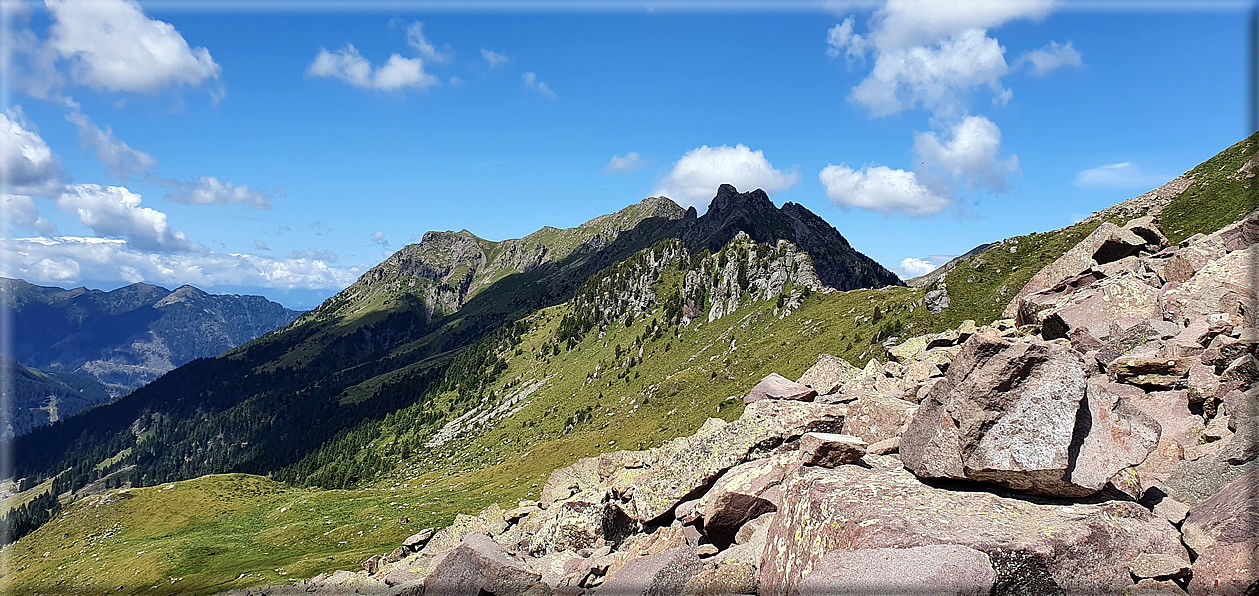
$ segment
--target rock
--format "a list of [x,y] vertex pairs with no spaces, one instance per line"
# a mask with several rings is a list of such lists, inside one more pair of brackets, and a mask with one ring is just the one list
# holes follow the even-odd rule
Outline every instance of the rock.
[[1145,216],[1131,220],[1125,224],[1124,229],[1132,232],[1143,239],[1147,244],[1146,249],[1151,252],[1155,252],[1161,248],[1168,245],[1168,241],[1159,225],[1153,216]]
[[1133,576],[1139,579],[1150,578],[1163,580],[1187,577],[1190,573],[1190,566],[1187,560],[1176,556],[1158,553],[1143,553],[1137,555],[1130,564],[1129,569]]
[[855,436],[830,433],[817,433],[811,432],[803,435],[800,439],[800,457],[803,464],[812,466],[831,467],[852,463],[861,459],[865,455],[867,443],[863,440]]
[[749,563],[732,563],[706,569],[694,576],[688,583],[682,592],[682,596],[720,596],[754,594],[758,594],[758,584],[755,574],[755,567]]
[[781,491],[773,490],[795,466],[795,453],[784,453],[767,458],[748,462],[734,467],[720,477],[705,497],[706,503],[703,513],[704,529],[709,539],[722,549],[734,543],[736,534],[745,523],[765,513],[775,511]]
[[1167,291],[1159,298],[1160,308],[1165,319],[1180,322],[1190,321],[1218,313],[1222,313],[1234,317],[1246,327],[1255,327],[1259,319],[1259,301],[1253,279],[1259,260],[1259,245],[1252,245],[1244,249],[1235,251],[1207,264],[1187,281],[1175,288]]
[[1107,222],[1101,224],[1095,231],[1052,263],[1043,268],[1031,278],[1014,298],[1003,314],[1004,318],[1013,318],[1017,316],[1021,299],[1031,294],[1052,288],[1067,279],[1081,274],[1095,265],[1116,260],[1134,254],[1147,244],[1144,239],[1132,232]]
[[1259,470],[1252,469],[1191,510],[1182,527],[1185,544],[1198,555],[1193,564],[1193,578],[1189,587],[1190,594],[1248,594],[1259,588],[1259,524],[1259,508],[1254,497],[1255,486],[1259,486]]
[[1189,506],[1170,497],[1165,497],[1155,504],[1152,510],[1154,514],[1165,519],[1174,524],[1181,524],[1187,516],[1190,510]]
[[1187,375],[1190,368],[1197,359],[1192,357],[1173,358],[1152,356],[1127,356],[1118,358],[1109,364],[1107,368],[1109,374],[1118,382],[1140,386],[1148,389],[1157,388],[1170,388],[1179,384]]
[[1101,488],[1072,482],[1067,476],[1074,467],[1072,448],[1077,435],[1077,416],[1085,396],[1084,364],[1079,354],[1058,344],[1007,340],[993,334],[977,333],[967,340],[944,381],[936,385],[919,406],[901,440],[900,451],[905,467],[921,477],[963,479],[997,483],[1018,490],[1048,495],[1079,496],[1090,494]]
[[885,455],[899,452],[900,437],[892,437],[869,445],[866,450],[867,453],[878,455]]
[[618,504],[629,517],[640,522],[648,522],[668,513],[677,503],[693,498],[692,494],[711,483],[724,471],[753,457],[766,454],[774,448],[807,432],[814,431],[833,432],[842,427],[847,407],[785,400],[762,400],[748,405],[739,419],[715,428],[708,432],[683,439],[652,468],[633,482],[631,496]]
[[1172,581],[1157,580],[1151,579],[1142,579],[1135,584],[1124,589],[1123,596],[1182,596],[1187,594],[1179,585]]
[[424,581],[424,593],[429,594],[456,595],[463,594],[474,596],[483,593],[488,593],[500,596],[523,594],[541,579],[540,575],[527,571],[522,564],[504,552],[501,547],[490,538],[482,534],[468,534],[459,546],[445,556]]
[[910,395],[915,395],[919,386],[929,379],[943,376],[942,370],[934,363],[922,360],[913,362],[906,367],[903,376],[903,382],[907,389],[911,391]]
[[918,336],[910,338],[888,350],[887,354],[890,360],[900,363],[908,363],[913,357],[927,348],[929,338],[925,336]]
[[811,387],[820,395],[834,394],[846,381],[860,378],[862,371],[843,359],[826,354],[820,354],[817,362],[802,375],[798,383]]
[[806,385],[792,381],[776,373],[770,373],[755,386],[744,399],[745,405],[765,399],[811,401],[818,393],[812,388]]
[[950,299],[946,288],[939,289],[931,290],[926,293],[924,298],[925,304],[930,312],[937,314],[950,306]]
[[1149,393],[1138,393],[1128,398],[1131,404],[1157,421],[1161,429],[1161,436],[1174,440],[1187,450],[1199,444],[1199,436],[1204,427],[1202,418],[1192,413],[1189,408],[1188,393],[1185,389],[1175,391],[1157,391]]
[[414,551],[421,550],[433,536],[436,531],[436,528],[426,528],[410,536],[403,541],[402,546]]
[[870,444],[902,435],[919,406],[904,400],[883,396],[873,393],[866,393],[859,398],[856,403],[850,406],[841,433],[859,438]]
[[1139,319],[1158,318],[1158,290],[1136,278],[1128,277],[1102,279],[1083,289],[1061,289],[1057,295],[1038,294],[1028,297],[1029,301],[1040,301],[1040,306],[1029,316],[1030,302],[1020,307],[1020,321],[1026,324],[1041,323],[1042,335],[1047,339],[1068,337],[1073,329],[1091,328],[1124,318]]
[[766,513],[748,522],[741,527],[735,537],[735,545],[742,545],[751,543],[755,538],[758,533],[764,535],[773,516],[771,513]]
[[907,548],[888,548],[832,551],[819,559],[813,571],[805,576],[790,593],[794,595],[806,596],[818,594],[836,595],[901,594],[915,594],[929,586],[931,594],[967,596],[988,596],[992,591],[996,576],[988,554],[962,545],[942,544]]
[[1196,242],[1177,251],[1159,265],[1156,271],[1165,283],[1170,282],[1184,283],[1207,264],[1224,256],[1228,252],[1221,241],[1212,240]]
[[1229,364],[1221,374],[1221,378],[1226,381],[1233,381],[1237,382],[1242,390],[1246,390],[1259,384],[1259,361],[1252,354],[1244,354]]
[[627,563],[607,579],[596,592],[616,596],[670,596],[682,593],[692,578],[698,574],[703,566],[693,547],[681,546],[660,554],[637,558]]
[[705,497],[681,503],[675,509],[675,518],[684,524],[688,524],[703,518],[705,504]]
[[1087,417],[1082,409],[1077,418],[1076,437],[1083,433],[1084,439],[1071,465],[1069,476],[1071,484],[1098,491],[1121,470],[1144,462],[1157,445],[1160,435],[1160,425],[1151,417],[1107,389],[1107,383],[1089,383],[1087,390]]
[[1046,505],[981,491],[958,491],[928,486],[896,464],[894,459],[868,456],[872,469],[856,466],[829,468],[806,467],[785,482],[782,506],[770,521],[768,544],[760,566],[761,593],[790,593],[832,551],[957,544],[989,554],[1000,585],[1028,587],[1041,584],[1033,593],[1104,594],[1116,593],[1132,583],[1128,568],[1138,553],[1167,554],[1189,561],[1177,531],[1169,523],[1133,502],[1111,501],[1098,504]]
[[1192,507],[1196,507],[1250,470],[1255,469],[1259,460],[1253,460],[1242,465],[1231,465],[1224,461],[1209,457],[1203,459],[1182,461],[1177,464],[1172,473],[1158,488],[1167,495]]
[[374,555],[362,562],[361,567],[369,574],[375,574],[379,569],[383,558],[382,555]]
[[592,489],[566,501],[554,505],[546,511],[531,517],[528,523],[522,526],[530,553],[577,551],[584,549],[593,549],[603,545],[605,540],[618,541],[632,531],[632,524],[617,508],[607,504],[604,493]]

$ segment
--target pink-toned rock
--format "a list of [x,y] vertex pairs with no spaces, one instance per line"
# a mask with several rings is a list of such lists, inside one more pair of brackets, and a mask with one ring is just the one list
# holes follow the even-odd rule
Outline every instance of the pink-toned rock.
[[1248,594],[1259,588],[1259,512],[1255,493],[1259,480],[1259,469],[1252,469],[1191,510],[1182,527],[1185,542],[1198,556],[1193,565],[1193,577],[1188,591],[1192,594]]
[[859,438],[868,444],[899,436],[903,433],[918,408],[916,404],[900,399],[880,395],[876,393],[866,393],[850,406],[841,433]]
[[[1154,419],[1109,390],[1106,382],[1092,382],[1087,387],[1087,418],[1083,425],[1088,427],[1069,473],[1069,480],[1072,484],[1099,491],[1121,470],[1143,463],[1155,448],[1160,438],[1160,426]],[[1077,427],[1081,426],[1081,420],[1077,417]],[[1082,433],[1081,429],[1077,428],[1077,435]]]
[[781,483],[785,475],[798,467],[793,453],[784,453],[768,458],[756,460],[736,466],[721,476],[707,494],[703,515],[705,531],[710,541],[723,548],[734,542],[736,534],[745,523],[763,514],[777,510],[776,496],[780,496],[780,490],[770,493],[770,489]]
[[834,394],[846,381],[860,378],[862,371],[843,359],[826,354],[820,354],[816,363],[805,372],[797,382],[810,387],[820,395]]
[[630,561],[605,580],[595,593],[613,596],[668,596],[681,594],[688,584],[704,567],[692,546],[681,546],[662,553],[638,558]]
[[1102,224],[1091,234],[1052,263],[1043,268],[1033,276],[1014,298],[1003,314],[1004,318],[1014,318],[1018,312],[1018,304],[1023,297],[1056,286],[1064,280],[1083,273],[1095,265],[1113,261],[1135,253],[1146,245],[1146,241],[1134,233],[1107,222]]
[[800,440],[799,452],[801,462],[805,465],[831,467],[852,463],[859,460],[865,455],[867,443],[858,437],[840,434],[811,432],[803,435]]
[[424,581],[424,592],[428,594],[463,595],[475,596],[486,592],[497,595],[522,595],[541,579],[540,575],[527,571],[521,563],[503,551],[501,547],[490,538],[482,534],[468,534],[461,544],[443,558]]
[[1201,416],[1193,414],[1189,409],[1188,390],[1176,390],[1174,391],[1158,391],[1130,397],[1130,403],[1156,420],[1162,429],[1161,436],[1175,440],[1186,450],[1199,443],[1199,436],[1205,425]]
[[888,458],[875,458],[872,467],[804,468],[785,483],[782,508],[771,518],[767,547],[760,566],[761,594],[790,594],[832,551],[956,544],[988,553],[1000,584],[1022,586],[1036,593],[1113,594],[1132,584],[1129,566],[1139,553],[1168,554],[1189,562],[1175,527],[1133,502],[1111,501],[1100,504],[1042,505],[981,491],[956,491],[927,486]]
[[1037,315],[1042,326],[1042,334],[1047,339],[1068,337],[1072,330],[1103,325],[1120,318],[1148,319],[1158,317],[1158,290],[1136,278],[1128,277],[1102,279],[1084,289],[1067,294],[1051,308],[1041,310]]
[[1203,318],[1215,313],[1223,313],[1235,317],[1247,327],[1255,327],[1259,319],[1259,301],[1254,282],[1254,273],[1259,262],[1259,245],[1252,245],[1244,249],[1232,252],[1205,265],[1188,280],[1175,289],[1165,292],[1160,299],[1160,308],[1165,319],[1181,322]]
[[788,379],[776,373],[770,373],[757,384],[744,398],[744,403],[749,404],[765,399],[810,401],[819,393],[811,387]]
[[1174,358],[1155,355],[1134,355],[1120,357],[1108,364],[1107,373],[1118,382],[1134,385],[1149,389],[1164,389],[1174,387],[1186,377],[1190,368],[1198,359],[1191,357]]
[[965,596],[987,596],[992,593],[996,577],[989,555],[972,548],[953,544],[943,544],[906,548],[889,548],[854,550],[835,550],[822,557],[814,568],[790,593],[794,595],[803,596],[821,595],[915,594],[929,587],[930,594]]

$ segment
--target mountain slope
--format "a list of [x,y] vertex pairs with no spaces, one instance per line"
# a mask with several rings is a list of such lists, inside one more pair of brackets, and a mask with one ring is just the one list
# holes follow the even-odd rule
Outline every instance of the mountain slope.
[[108,385],[115,395],[134,389],[191,360],[216,355],[293,321],[298,314],[260,296],[213,295],[191,286],[183,286],[173,291],[155,285],[139,283],[108,291],[37,286],[21,280],[0,278],[0,291],[4,306],[12,310],[14,327],[11,357],[25,366],[56,372],[74,373]]
[[66,373],[47,372],[23,366],[8,358],[0,357],[0,366],[9,369],[4,372],[12,382],[11,413],[6,419],[6,427],[0,431],[0,438],[7,439],[26,433],[38,426],[46,425],[76,414],[91,407],[108,402],[113,398],[105,386],[89,378]]

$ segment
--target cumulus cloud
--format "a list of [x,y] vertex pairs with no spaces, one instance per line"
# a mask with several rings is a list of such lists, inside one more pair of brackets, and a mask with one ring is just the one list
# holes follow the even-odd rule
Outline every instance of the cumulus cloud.
[[631,151],[622,156],[618,156],[614,155],[603,169],[602,173],[629,173],[640,169],[646,166],[646,161],[636,152]]
[[1020,173],[1017,156],[1002,159],[998,157],[1001,141],[1001,131],[992,121],[980,116],[968,116],[955,124],[950,131],[951,137],[943,143],[935,132],[915,132],[914,149],[926,174],[942,177],[971,190],[983,186],[996,191],[1008,190],[1007,176]]
[[1082,65],[1082,56],[1073,46],[1070,40],[1065,45],[1052,41],[1042,48],[1025,53],[1016,62],[1016,68],[1026,64],[1030,65],[1031,75],[1036,76],[1044,76],[1056,69],[1067,66],[1078,67]]
[[1,219],[12,229],[33,231],[41,235],[52,235],[57,233],[56,224],[40,216],[37,206],[30,196],[2,194],[0,198],[0,212],[3,216]]
[[333,263],[337,262],[339,258],[337,254],[330,250],[305,249],[301,250],[293,250],[287,255],[289,259],[300,259],[322,261],[329,263]]
[[1143,190],[1157,187],[1176,176],[1172,175],[1145,172],[1137,164],[1130,162],[1114,163],[1080,171],[1077,175],[1074,182],[1075,186],[1082,188],[1094,189]]
[[901,261],[897,270],[903,279],[907,279],[920,276],[929,273],[938,267],[925,260],[911,257],[907,257]]
[[77,84],[108,91],[153,92],[165,87],[179,84],[198,85],[207,80],[219,78],[220,70],[205,47],[192,48],[178,31],[169,23],[148,18],[135,0],[94,0],[90,2],[71,0],[46,0],[52,21],[47,45],[69,64],[70,77]]
[[386,63],[374,68],[359,52],[352,44],[347,44],[343,49],[332,52],[322,48],[307,69],[307,76],[336,78],[356,87],[383,90],[393,90],[407,87],[426,88],[440,83],[438,78],[425,72],[421,58],[405,58],[398,54],[392,54]]
[[955,117],[965,112],[964,106],[967,95],[975,89],[988,88],[997,96],[1006,95],[1000,80],[1010,71],[1004,57],[1005,50],[995,38],[988,36],[987,30],[1013,20],[1043,18],[1053,6],[1051,0],[982,0],[978,2],[941,2],[930,0],[890,0],[871,17],[867,35],[855,33],[855,22],[849,17],[828,31],[826,52],[833,57],[843,55],[854,61],[872,52],[875,64],[867,77],[852,90],[851,99],[865,106],[875,116],[886,116],[919,106],[943,117]]
[[214,252],[180,253],[156,253],[139,250],[128,241],[121,239],[64,236],[52,238],[43,237],[12,239],[0,245],[0,275],[21,278],[34,283],[77,284],[89,281],[134,283],[140,281],[171,286],[189,284],[204,288],[219,286],[241,286],[286,289],[337,289],[349,286],[362,272],[360,268],[336,268],[319,259],[281,259],[252,255]]
[[31,194],[49,196],[59,191],[63,182],[59,161],[34,127],[26,121],[19,107],[4,113],[0,113],[0,183],[4,191],[16,194]]
[[[204,176],[188,182],[173,180],[162,181],[171,187],[166,196],[168,200],[187,205],[215,205],[240,204],[260,210],[272,210],[271,194],[266,191],[250,188],[247,184],[235,185],[230,182],[223,182],[214,177]],[[282,187],[278,192],[283,195]]]
[[725,146],[711,147],[705,145],[687,152],[673,166],[670,172],[658,180],[653,194],[666,196],[683,206],[694,206],[699,210],[705,209],[720,185],[726,183],[745,190],[759,188],[770,194],[791,187],[799,181],[799,173],[795,169],[784,171],[774,168],[759,149],[755,151],[739,143],[734,147]]
[[866,166],[856,171],[845,164],[827,166],[818,175],[831,202],[838,206],[848,206],[879,211],[887,213],[900,212],[917,216],[932,215],[944,211],[952,203],[948,198],[932,190],[920,182],[914,172],[880,166]]
[[435,63],[442,64],[450,62],[453,58],[454,52],[448,43],[439,49],[427,39],[423,32],[423,23],[416,21],[407,28],[407,44],[417,51],[422,57]]
[[502,53],[482,48],[480,51],[482,58],[486,61],[490,68],[494,68],[505,64],[509,61],[509,57]]
[[76,125],[82,145],[92,149],[102,163],[112,173],[120,179],[125,179],[132,175],[143,174],[157,167],[158,161],[149,154],[132,148],[114,135],[111,126],[101,130],[85,113],[75,110],[66,116],[66,119]]
[[141,196],[123,187],[113,186],[106,187],[94,184],[69,185],[56,201],[59,208],[68,214],[76,215],[82,224],[101,236],[125,239],[129,246],[139,250],[161,252],[184,252],[203,251],[204,247],[187,239],[186,235],[170,226],[165,213],[143,206]]
[[551,99],[555,99],[557,95],[546,83],[538,80],[537,75],[533,72],[527,72],[522,75],[522,79],[525,89],[536,92]]

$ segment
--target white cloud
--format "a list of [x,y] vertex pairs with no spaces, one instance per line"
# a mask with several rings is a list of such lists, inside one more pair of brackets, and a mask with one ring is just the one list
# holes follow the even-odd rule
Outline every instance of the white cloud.
[[37,206],[30,196],[1,194],[0,199],[0,221],[4,221],[8,225],[14,228],[33,231],[41,235],[57,234],[56,224],[40,216]]
[[0,113],[0,182],[4,191],[19,194],[51,195],[57,193],[62,184],[62,175],[58,159],[32,125],[27,122],[19,107],[4,113]]
[[740,143],[734,147],[725,146],[713,147],[703,146],[689,151],[675,163],[671,171],[657,182],[653,194],[666,196],[683,206],[694,206],[700,210],[704,210],[721,184],[729,184],[748,190],[759,188],[771,194],[790,187],[799,182],[799,173],[795,169],[785,172],[774,168],[760,150],[754,151]]
[[169,23],[148,18],[134,0],[93,0],[89,2],[70,0],[46,0],[52,20],[48,45],[70,63],[70,75],[74,82],[94,88],[112,91],[153,92],[167,86],[181,84],[198,85],[207,80],[219,78],[220,70],[205,47],[192,48],[178,31]]
[[440,83],[437,77],[424,72],[422,60],[418,58],[405,58],[398,54],[392,54],[386,63],[374,69],[368,60],[362,56],[352,44],[348,44],[342,49],[332,53],[322,48],[306,71],[309,76],[336,78],[357,87],[384,90],[391,90],[407,87],[426,88]]
[[1074,182],[1075,186],[1082,188],[1098,189],[1143,190],[1157,187],[1176,176],[1170,175],[1144,172],[1137,164],[1130,162],[1114,163],[1080,171],[1077,175]]
[[1048,45],[1039,49],[1027,52],[1017,60],[1015,66],[1019,67],[1025,64],[1030,64],[1031,74],[1035,76],[1044,76],[1056,69],[1067,66],[1078,67],[1082,65],[1082,56],[1073,46],[1072,42],[1068,41],[1065,45],[1051,41]]
[[491,69],[502,65],[506,63],[510,60],[505,54],[482,48],[480,52],[484,60],[485,60]]
[[614,155],[603,169],[602,173],[629,173],[641,169],[647,165],[646,161],[636,152],[631,151],[622,156],[618,156]]
[[929,273],[938,267],[926,260],[912,257],[907,257],[900,262],[897,272],[901,274],[902,278],[907,279],[920,276]]
[[241,254],[211,252],[185,253],[155,253],[138,250],[128,242],[120,239],[92,238],[66,236],[51,238],[42,237],[13,239],[0,244],[0,275],[24,279],[31,282],[62,285],[96,281],[104,282],[121,281],[131,283],[140,281],[171,286],[189,284],[208,289],[217,286],[241,286],[286,289],[339,289],[350,285],[362,272],[359,267],[337,268],[320,259],[282,259]]
[[407,43],[424,58],[439,64],[449,63],[455,54],[448,43],[440,50],[426,38],[423,32],[423,24],[417,21],[407,27]]
[[105,187],[94,184],[67,185],[64,193],[57,199],[57,205],[66,213],[76,215],[84,226],[103,236],[125,239],[129,245],[141,250],[160,252],[178,252],[201,251],[204,247],[187,239],[183,232],[173,229],[168,222],[166,214],[143,206],[141,196],[122,187],[113,186]]
[[852,90],[851,99],[864,105],[876,116],[890,115],[920,105],[941,117],[955,117],[964,113],[965,100],[972,90],[987,87],[998,97],[1008,96],[1000,81],[1010,71],[1004,57],[1005,48],[987,34],[987,30],[1013,20],[1043,18],[1052,8],[1052,0],[979,0],[968,2],[942,2],[934,0],[890,0],[870,18],[868,33],[864,36],[855,32],[853,17],[849,17],[828,31],[828,54],[834,57],[845,55],[852,62],[870,52],[874,55],[874,65],[868,76]]
[[288,259],[299,259],[323,261],[329,263],[333,263],[337,262],[339,258],[337,254],[330,250],[302,249],[304,250],[293,250],[288,255]]
[[111,127],[107,126],[103,130],[94,124],[88,116],[77,110],[67,114],[66,119],[76,125],[82,145],[93,149],[99,160],[118,178],[125,179],[131,175],[142,174],[157,167],[158,161],[149,154],[132,148],[114,135]]
[[819,173],[819,177],[832,203],[838,206],[850,206],[890,213],[899,212],[918,216],[938,214],[949,207],[951,202],[948,198],[932,190],[920,182],[914,172],[888,168],[884,166],[864,167],[860,170],[854,170],[845,164],[828,166]]
[[[215,205],[240,204],[261,210],[268,210],[272,209],[270,192],[250,188],[247,184],[235,185],[230,182],[222,182],[214,177],[203,176],[189,182],[183,182],[165,179],[164,183],[173,187],[165,196],[168,200],[187,205]],[[283,194],[282,187],[279,192]]]
[[537,79],[537,75],[533,72],[525,72],[522,76],[524,87],[529,90],[537,92],[552,99],[557,97],[556,93],[545,83]]
[[941,177],[953,184],[959,184],[969,189],[983,186],[996,191],[1008,191],[1007,176],[1020,173],[1017,155],[1006,159],[997,158],[1001,142],[1001,131],[992,121],[980,116],[969,116],[955,123],[950,132],[953,137],[942,143],[935,132],[916,132],[914,147],[922,165],[920,175]]

